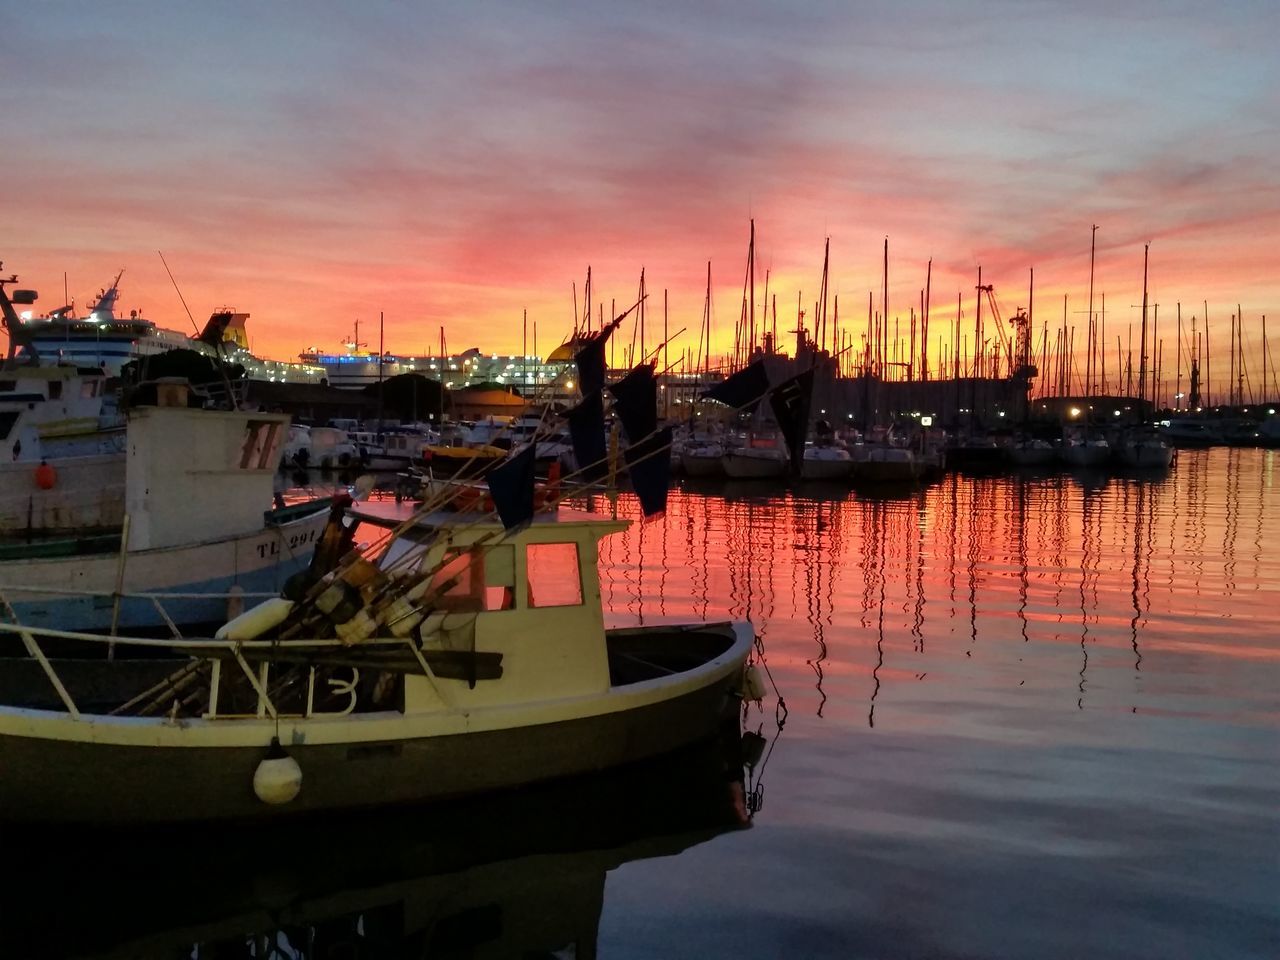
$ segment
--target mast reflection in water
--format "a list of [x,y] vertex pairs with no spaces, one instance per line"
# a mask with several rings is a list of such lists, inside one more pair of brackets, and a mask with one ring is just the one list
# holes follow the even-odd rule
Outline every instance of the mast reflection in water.
[[[601,937],[622,955],[1102,957],[1165,956],[1273,956],[1279,938],[1275,894],[1280,887],[1280,782],[1275,775],[1280,729],[1280,499],[1275,452],[1219,449],[1182,453],[1172,470],[1156,474],[1104,471],[947,477],[928,487],[873,494],[838,486],[685,483],[669,500],[666,522],[647,527],[644,539],[602,543],[606,609],[619,624],[657,615],[653,604],[636,602],[656,563],[665,569],[663,615],[753,619],[790,714],[783,744],[769,768],[769,813],[753,833],[749,858],[730,845],[686,854],[700,866],[753,877],[734,906],[657,864],[631,864],[613,879]],[[634,503],[623,495],[618,509],[634,516]]]

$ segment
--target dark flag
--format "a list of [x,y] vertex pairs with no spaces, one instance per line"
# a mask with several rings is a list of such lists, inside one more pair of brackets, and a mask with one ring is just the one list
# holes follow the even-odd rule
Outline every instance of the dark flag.
[[534,492],[536,445],[532,442],[487,474],[486,480],[493,502],[505,529],[510,532],[532,521],[534,514]]
[[615,399],[614,408],[626,434],[628,442],[633,445],[639,443],[657,429],[657,386],[653,365],[649,363],[641,363],[634,368],[621,380],[607,387]]
[[611,334],[630,311],[617,317],[584,344],[573,357],[577,366],[580,392],[585,396],[604,387],[606,378],[605,346]]
[[735,409],[741,409],[755,402],[769,390],[768,376],[762,361],[756,361],[738,371],[719,384],[702,393],[702,397],[723,403]]
[[796,475],[800,473],[811,405],[814,376],[812,368],[786,381],[770,392],[769,397],[772,410],[786,441],[790,455],[792,472]]
[[646,520],[655,518],[665,512],[671,474],[671,448],[673,437],[673,428],[668,426],[637,443],[629,445],[624,452],[624,456],[632,486],[639,500],[643,515]]
[[583,480],[589,482],[599,479],[607,468],[605,462],[607,454],[602,394],[597,390],[586,395],[578,405],[568,411],[566,415],[575,458]]
[[573,356],[578,368],[579,387],[583,395],[599,391],[604,385],[606,377],[605,344],[608,337],[608,332],[603,332],[590,338],[587,343]]

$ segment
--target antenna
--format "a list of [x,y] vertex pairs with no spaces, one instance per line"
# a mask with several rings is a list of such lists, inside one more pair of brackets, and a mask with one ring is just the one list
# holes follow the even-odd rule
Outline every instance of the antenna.
[[[192,324],[193,327],[198,337],[201,331],[199,327],[196,323],[182,293],[173,276],[161,251],[157,251],[169,277]],[[116,278],[118,283],[119,277]]]

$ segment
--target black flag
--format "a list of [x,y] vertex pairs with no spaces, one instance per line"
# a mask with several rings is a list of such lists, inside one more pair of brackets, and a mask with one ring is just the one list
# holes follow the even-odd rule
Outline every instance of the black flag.
[[719,384],[702,393],[702,397],[720,402],[736,409],[741,409],[756,401],[768,391],[769,387],[768,377],[763,362],[757,361],[738,371]]
[[631,444],[624,452],[624,457],[633,489],[640,503],[643,515],[646,520],[655,518],[665,512],[671,474],[671,448],[674,428],[668,426],[637,443]]
[[493,502],[506,531],[510,532],[531,522],[534,516],[535,444],[531,441],[525,448],[516,453],[486,475],[486,480]]
[[815,369],[811,368],[785,382],[770,392],[769,397],[772,410],[787,443],[793,473],[799,475],[801,467],[810,411]]
[[635,445],[657,430],[657,386],[653,365],[649,363],[640,363],[621,380],[608,386],[615,399],[614,408],[626,434],[628,442]]
[[584,396],[583,400],[566,414],[575,459],[583,480],[589,482],[599,479],[606,469],[605,461],[607,454],[602,394],[597,390]]
[[605,346],[611,334],[630,311],[617,317],[588,340],[578,351],[574,357],[578,370],[579,387],[583,396],[603,388],[606,380]]

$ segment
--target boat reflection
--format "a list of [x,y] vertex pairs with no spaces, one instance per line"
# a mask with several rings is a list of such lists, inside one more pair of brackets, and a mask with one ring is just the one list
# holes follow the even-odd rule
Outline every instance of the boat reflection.
[[671,855],[749,823],[743,784],[743,761],[759,760],[758,744],[743,745],[736,722],[717,740],[620,771],[483,798],[339,819],[325,818],[265,828],[107,833],[84,836],[0,836],[7,854],[24,864],[23,881],[7,896],[0,926],[0,955],[7,957],[291,957],[297,960],[351,956],[594,956],[607,873],[628,861]]

